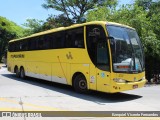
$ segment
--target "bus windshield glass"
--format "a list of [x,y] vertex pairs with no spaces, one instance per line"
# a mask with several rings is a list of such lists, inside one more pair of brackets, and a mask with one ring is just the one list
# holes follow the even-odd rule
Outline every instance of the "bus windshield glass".
[[108,24],[107,28],[110,40],[111,51],[112,53],[113,71],[116,72],[121,72],[136,73],[144,71],[144,59],[142,47],[140,40],[137,33],[134,29],[124,27],[109,25]]

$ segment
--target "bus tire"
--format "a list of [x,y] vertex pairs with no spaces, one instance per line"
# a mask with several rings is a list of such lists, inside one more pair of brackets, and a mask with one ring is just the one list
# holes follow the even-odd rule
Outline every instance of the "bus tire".
[[19,72],[18,67],[15,67],[16,78],[17,76],[19,78],[20,77],[20,73]]
[[73,83],[73,86],[76,92],[81,93],[86,93],[88,89],[87,88],[87,82],[85,77],[83,76],[85,75],[80,74],[76,76]]
[[25,71],[23,67],[21,67],[20,70],[20,78],[25,79],[26,75],[25,77]]

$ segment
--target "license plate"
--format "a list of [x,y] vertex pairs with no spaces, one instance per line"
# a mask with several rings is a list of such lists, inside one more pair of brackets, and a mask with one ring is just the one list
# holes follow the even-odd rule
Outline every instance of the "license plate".
[[138,87],[138,85],[133,85],[133,89],[139,88]]

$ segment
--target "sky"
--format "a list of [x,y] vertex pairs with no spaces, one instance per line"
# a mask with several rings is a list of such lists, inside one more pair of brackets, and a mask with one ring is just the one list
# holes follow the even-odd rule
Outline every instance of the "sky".
[[[46,20],[50,14],[57,15],[60,13],[52,9],[47,10],[42,7],[42,4],[45,3],[45,0],[0,0],[0,16],[5,17],[10,20],[16,23],[17,24],[22,26],[26,21],[26,19],[31,19]],[[119,4],[121,5],[124,4],[128,4],[133,2],[133,0],[119,0]]]

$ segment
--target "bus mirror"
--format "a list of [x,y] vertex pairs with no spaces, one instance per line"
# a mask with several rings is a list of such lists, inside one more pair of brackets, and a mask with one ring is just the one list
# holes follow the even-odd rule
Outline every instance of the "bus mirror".
[[80,17],[80,23],[85,23],[86,22],[86,18],[82,17],[81,19]]
[[110,40],[111,45],[115,45],[115,38],[114,37],[110,37],[110,36],[106,38],[109,40]]
[[110,41],[115,40],[114,37],[109,37],[111,36],[107,37],[107,39],[112,40]]

